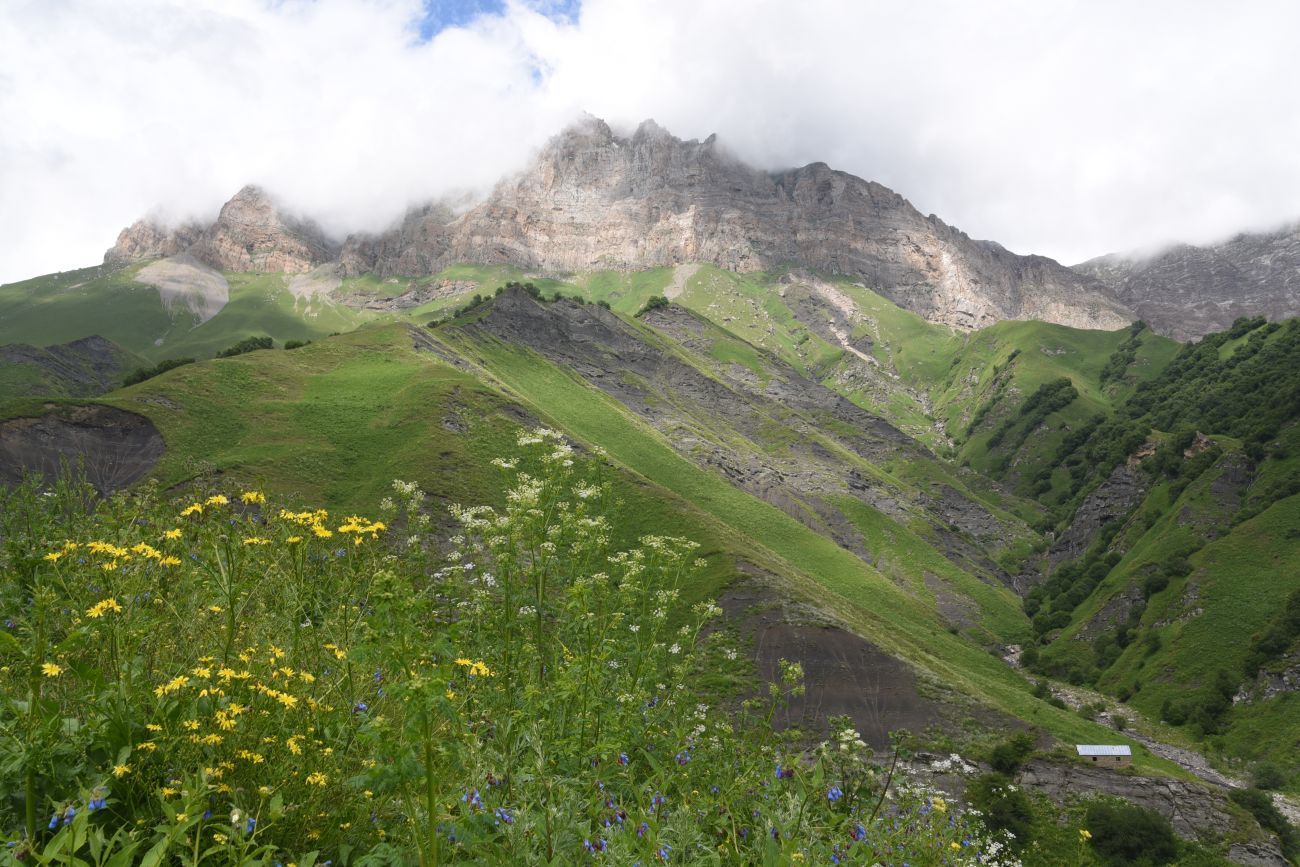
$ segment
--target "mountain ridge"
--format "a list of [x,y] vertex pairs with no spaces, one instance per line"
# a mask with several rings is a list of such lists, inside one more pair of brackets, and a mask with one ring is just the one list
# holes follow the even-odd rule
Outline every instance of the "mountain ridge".
[[604,121],[589,117],[555,136],[525,170],[502,180],[484,201],[458,214],[446,204],[426,203],[384,233],[354,235],[335,246],[309,221],[288,216],[263,191],[247,187],[225,207],[215,223],[196,234],[192,225],[168,232],[146,221],[127,229],[106,256],[107,262],[171,255],[186,250],[205,263],[221,269],[300,273],[334,260],[342,275],[426,276],[458,263],[507,265],[556,275],[599,270],[631,271],[703,261],[739,273],[775,270],[791,265],[859,278],[885,296],[935,322],[969,330],[1007,319],[1036,319],[1084,328],[1115,329],[1136,318],[1103,284],[1043,256],[1017,256],[996,243],[975,240],[934,216],[924,217],[898,192],[818,163],[771,173],[749,166],[730,154],[716,139],[682,141],[648,120],[627,138],[616,135]]

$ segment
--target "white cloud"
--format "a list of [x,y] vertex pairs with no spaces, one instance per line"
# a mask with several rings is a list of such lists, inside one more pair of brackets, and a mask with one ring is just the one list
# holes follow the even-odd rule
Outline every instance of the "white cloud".
[[156,206],[175,216],[210,216],[241,184],[258,181],[339,233],[384,224],[412,203],[449,189],[482,186],[525,161],[531,151],[582,109],[627,126],[649,116],[684,138],[717,132],[735,151],[761,165],[779,167],[820,160],[889,186],[971,234],[1069,261],[1176,238],[1198,241],[1300,217],[1300,115],[1293,106],[1300,56],[1288,42],[1300,28],[1300,6],[1286,1],[1239,4],[1170,0],[1142,3],[931,0],[909,4],[847,0],[587,0],[574,24],[558,23],[522,2],[421,43],[413,30],[422,10],[417,0],[193,0],[17,0],[0,12],[0,282],[95,263],[120,228]]

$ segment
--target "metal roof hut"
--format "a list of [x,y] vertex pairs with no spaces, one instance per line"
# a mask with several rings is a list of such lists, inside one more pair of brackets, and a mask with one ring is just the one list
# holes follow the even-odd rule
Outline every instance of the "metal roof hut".
[[1110,767],[1126,767],[1132,765],[1132,754],[1129,745],[1076,745],[1077,753],[1081,758],[1094,764]]

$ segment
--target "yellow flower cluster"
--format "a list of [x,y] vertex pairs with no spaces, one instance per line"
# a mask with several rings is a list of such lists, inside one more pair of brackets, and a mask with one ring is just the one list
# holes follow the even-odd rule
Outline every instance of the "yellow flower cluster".
[[333,532],[326,527],[325,523],[328,519],[328,512],[324,510],[293,512],[281,509],[278,515],[281,520],[287,521],[310,529],[314,535],[320,538],[329,538],[333,536]]
[[495,675],[483,661],[472,661],[463,657],[455,660],[456,665],[464,667],[468,669],[468,674],[472,677],[480,676],[485,677],[490,677]]
[[263,504],[267,501],[265,495],[259,491],[245,491],[240,496],[240,500],[245,504]]
[[93,619],[99,618],[106,613],[120,613],[123,609],[116,599],[111,597],[100,601],[86,611],[86,617]]
[[343,524],[338,527],[338,533],[343,534],[355,534],[354,543],[361,544],[362,536],[368,534],[372,540],[376,539],[379,533],[388,529],[383,522],[371,522],[364,518],[354,515],[347,518]]
[[159,686],[154,690],[155,696],[160,698],[166,695],[177,692],[186,686],[190,681],[189,677],[181,675],[174,678],[167,683]]

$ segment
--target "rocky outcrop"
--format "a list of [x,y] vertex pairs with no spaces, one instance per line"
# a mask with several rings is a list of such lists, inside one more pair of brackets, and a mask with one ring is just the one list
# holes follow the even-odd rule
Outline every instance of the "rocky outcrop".
[[399,227],[381,235],[352,237],[345,244],[340,260],[347,273],[375,272],[383,276],[429,274],[457,262],[506,264],[550,274],[609,269],[630,270],[702,261],[735,271],[771,270],[790,264],[851,276],[930,320],[975,329],[1003,319],[1039,319],[1084,328],[1117,328],[1133,320],[1132,314],[1099,283],[1043,257],[1015,255],[996,244],[974,240],[933,216],[924,217],[898,193],[819,163],[774,173],[758,170],[733,157],[711,136],[702,142],[679,140],[649,120],[628,137],[616,136],[604,122],[588,118],[551,141],[527,170],[499,184],[487,200],[454,219],[448,208],[432,206],[410,214]]
[[1069,526],[1055,541],[1048,553],[1048,565],[1052,568],[1083,555],[1104,526],[1112,521],[1124,519],[1143,498],[1149,486],[1148,478],[1132,463],[1118,465],[1108,478],[1083,500]]
[[9,369],[5,379],[8,389],[0,388],[0,400],[26,396],[71,397],[86,397],[98,395],[118,387],[127,370],[142,364],[142,360],[103,337],[95,335],[70,342],[41,348],[24,344],[11,344],[0,346],[0,365]]
[[105,263],[119,263],[139,260],[173,256],[186,250],[202,236],[204,228],[195,222],[169,228],[149,217],[138,221],[120,232],[115,245],[106,252],[104,258]]
[[1238,816],[1225,795],[1197,784],[1178,780],[1146,777],[1083,765],[1033,760],[1026,764],[1017,779],[1020,785],[1042,792],[1057,802],[1100,794],[1117,797],[1158,813],[1169,820],[1175,832],[1181,837],[1215,843],[1224,838],[1236,837],[1243,842],[1233,846],[1236,863],[1286,866],[1290,863],[1284,858],[1276,842],[1250,821]]
[[1185,341],[1228,328],[1238,316],[1260,316],[1278,320],[1300,315],[1300,222],[1273,232],[1239,235],[1226,242],[1209,246],[1175,245],[1152,255],[1111,254],[1076,265],[1073,269],[1106,285],[1156,331]]
[[105,254],[106,263],[171,256],[186,253],[205,265],[224,271],[287,273],[305,273],[337,257],[339,249],[314,222],[285,213],[263,189],[247,185],[223,206],[215,222],[203,229],[191,223],[175,229],[166,229],[151,221],[140,221],[120,234],[116,245]]
[[88,480],[101,494],[119,490],[139,480],[153,467],[164,452],[164,441],[154,426],[146,417],[104,405],[61,407],[38,417],[20,417],[0,422],[0,485],[14,485],[21,481],[25,474],[33,474],[51,481],[70,468],[82,467]]

